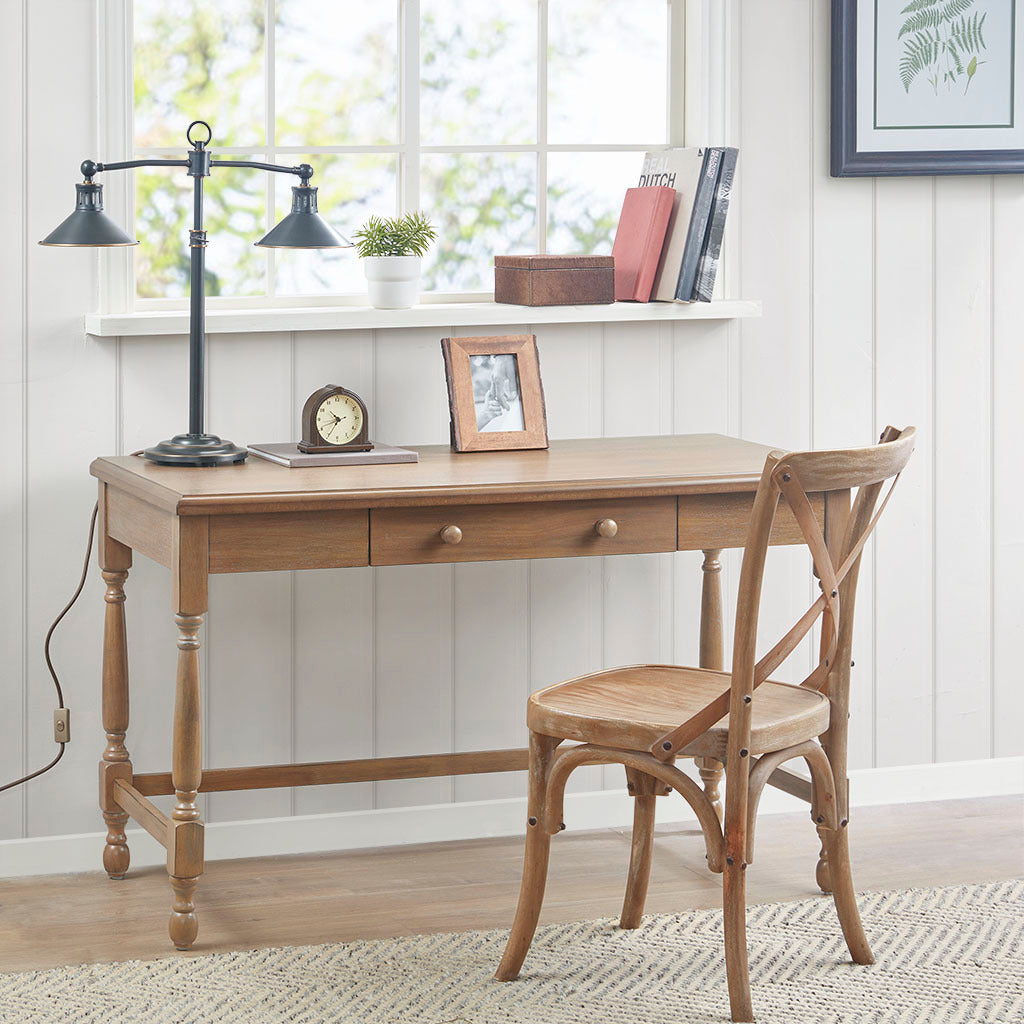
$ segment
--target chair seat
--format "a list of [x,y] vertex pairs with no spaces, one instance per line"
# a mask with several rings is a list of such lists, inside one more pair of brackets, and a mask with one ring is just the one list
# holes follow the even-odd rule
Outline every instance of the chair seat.
[[[606,670],[550,686],[530,696],[526,721],[532,731],[550,736],[624,749],[646,751],[663,736],[680,725],[729,688],[730,674],[706,669],[656,665],[641,665]],[[752,706],[751,753],[757,754],[781,749],[817,736],[829,729],[829,699],[812,689],[767,680],[755,691]],[[684,756],[708,756],[724,761],[728,738],[728,714],[680,753]]]

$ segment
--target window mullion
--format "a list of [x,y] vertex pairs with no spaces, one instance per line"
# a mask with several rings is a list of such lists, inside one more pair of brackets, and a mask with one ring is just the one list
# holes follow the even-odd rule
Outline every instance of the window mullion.
[[[265,56],[265,140],[267,148],[266,161],[276,164],[276,0],[266,0],[264,37],[266,41]],[[268,233],[275,224],[276,190],[275,174],[265,173],[265,192],[266,198],[265,229]],[[272,298],[276,292],[276,255],[273,248],[267,247],[265,251],[266,294]]]
[[667,100],[667,138],[670,146],[679,147],[685,145],[686,121],[686,88],[685,61],[688,23],[686,16],[687,0],[668,0],[667,21],[668,43],[667,51],[668,65],[666,78],[669,90]]
[[672,80],[677,86],[673,89],[678,108],[672,113],[671,138],[682,136],[682,145],[706,145],[708,132],[706,99],[707,77],[704,58],[706,52],[705,35],[704,0],[672,0],[673,12],[670,42],[672,54]]
[[547,91],[548,76],[547,71],[548,47],[548,0],[538,0],[538,13],[537,92],[537,193],[536,206],[537,228],[537,252],[544,253],[547,249],[548,116]]
[[399,213],[418,210],[420,205],[420,0],[398,0],[399,6],[401,56],[400,61],[400,107],[402,148],[399,155]]

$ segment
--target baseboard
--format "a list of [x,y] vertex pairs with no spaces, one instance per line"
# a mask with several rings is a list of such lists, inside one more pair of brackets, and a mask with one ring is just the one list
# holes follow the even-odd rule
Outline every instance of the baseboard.
[[[214,823],[206,828],[206,856],[210,860],[317,852],[513,835],[523,831],[526,810],[525,798]],[[864,806],[1017,794],[1024,793],[1024,757],[859,770],[851,773],[851,805]],[[104,832],[0,841],[0,877],[91,871],[98,870]],[[564,804],[567,827],[573,830],[628,826],[632,820],[632,801],[623,790],[568,794]],[[163,849],[141,829],[128,831],[133,867],[161,865],[166,861]],[[804,810],[805,803],[769,787],[761,800],[760,814]],[[658,822],[683,822],[694,818],[688,806],[679,797],[658,802]]]

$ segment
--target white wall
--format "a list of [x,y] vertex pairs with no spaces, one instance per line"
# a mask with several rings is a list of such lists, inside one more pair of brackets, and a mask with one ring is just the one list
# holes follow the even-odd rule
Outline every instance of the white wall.
[[[827,173],[827,5],[799,0],[730,0],[708,23],[708,32],[724,34],[733,69],[709,84],[708,109],[719,109],[742,153],[732,244],[738,255],[731,295],[764,300],[764,319],[734,324],[537,326],[552,437],[717,430],[790,447],[870,442],[886,422],[918,424],[922,441],[863,572],[856,657],[852,757],[855,768],[1020,755],[1024,694],[1010,660],[1022,641],[1016,581],[1024,575],[1017,440],[1024,432],[1024,365],[1013,310],[1023,270],[1024,189],[1019,178],[832,180]],[[214,577],[203,649],[208,766],[519,744],[527,692],[561,677],[618,661],[695,659],[700,556],[676,555]],[[0,646],[0,778],[9,778],[49,758],[52,697],[40,650],[44,630],[75,584],[94,489],[87,466],[94,455],[133,450],[182,429],[187,353],[184,338],[88,339],[80,317],[95,305],[99,255],[38,248],[34,243],[69,211],[79,161],[97,149],[93,4],[87,0],[0,0],[6,31],[0,39],[0,135],[25,151],[4,173],[12,236],[0,255],[0,437]],[[447,413],[437,330],[213,336],[209,363],[211,428],[240,442],[291,437],[304,396],[326,380],[340,380],[369,398],[374,436],[397,443],[446,441]],[[74,739],[60,768],[21,791],[0,795],[0,839],[97,831],[94,764],[103,745],[97,705],[103,586],[94,571],[86,592],[54,643],[73,716]],[[133,725],[128,740],[138,770],[163,770],[169,762],[174,645],[167,572],[140,557],[128,582]],[[210,821],[511,796],[523,792],[523,779],[507,775],[211,796],[205,810]],[[807,558],[796,551],[773,551],[764,634],[787,627],[812,595]],[[323,610],[324,597],[345,589],[359,613],[339,627]],[[591,767],[574,782],[578,790],[620,785],[618,773]],[[730,595],[738,563],[725,563]]]

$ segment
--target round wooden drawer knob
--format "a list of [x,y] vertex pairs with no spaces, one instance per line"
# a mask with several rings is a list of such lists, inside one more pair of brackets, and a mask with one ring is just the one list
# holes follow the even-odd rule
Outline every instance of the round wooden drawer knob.
[[596,522],[594,529],[599,536],[606,538],[611,538],[615,537],[618,531],[618,524],[614,519],[608,518],[602,518]]
[[447,525],[440,531],[440,535],[445,544],[456,545],[462,541],[463,535],[462,531],[457,525]]

